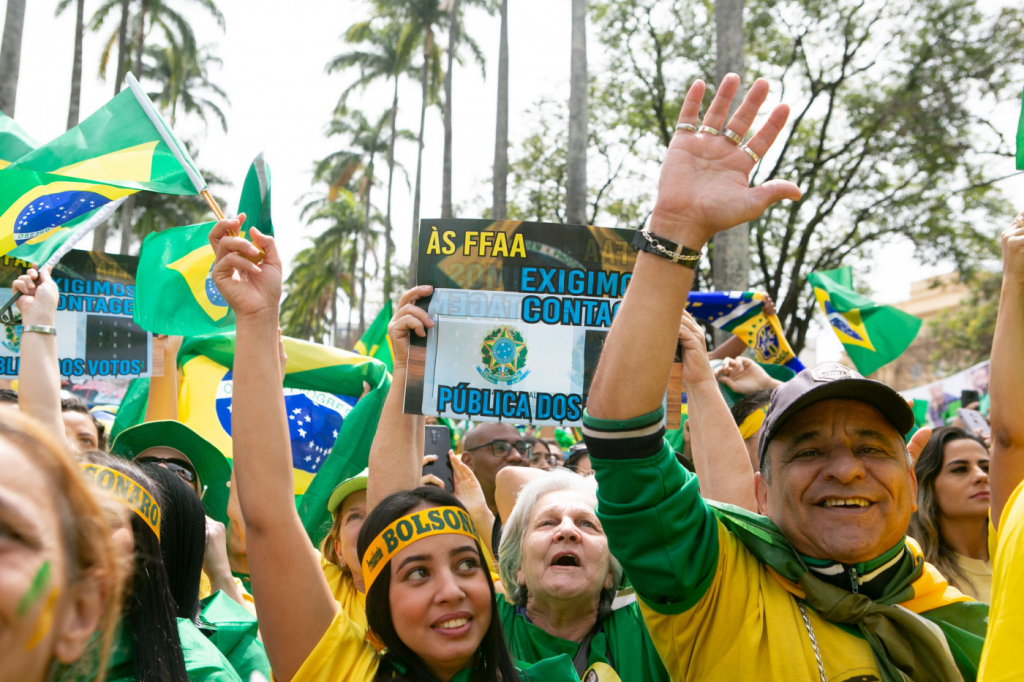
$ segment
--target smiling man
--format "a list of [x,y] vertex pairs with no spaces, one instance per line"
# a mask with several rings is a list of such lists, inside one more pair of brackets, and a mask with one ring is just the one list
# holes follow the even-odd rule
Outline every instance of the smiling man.
[[750,188],[748,175],[785,123],[788,109],[780,104],[746,145],[738,148],[767,93],[767,82],[758,79],[726,127],[727,109],[740,81],[730,74],[721,84],[700,128],[699,109],[705,86],[698,81],[688,92],[662,171],[657,200],[647,232],[634,242],[640,250],[630,285],[605,343],[584,419],[584,433],[599,486],[597,512],[612,550],[634,585],[650,635],[673,680],[819,680],[829,682],[973,681],[982,648],[987,607],[953,590],[904,535],[915,506],[916,484],[904,436],[913,425],[913,413],[894,391],[833,362],[805,371],[773,392],[761,430],[754,487],[760,514],[702,500],[697,479],[678,463],[665,439],[663,402],[678,338],[678,326],[702,247],[717,233],[753,219],[776,200],[800,198],[799,189],[781,179]]

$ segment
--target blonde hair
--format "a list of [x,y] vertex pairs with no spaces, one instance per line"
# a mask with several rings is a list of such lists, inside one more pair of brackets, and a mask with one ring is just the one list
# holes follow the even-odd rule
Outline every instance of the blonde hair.
[[320,548],[321,555],[329,562],[338,567],[344,572],[350,573],[351,569],[343,562],[342,558],[337,551],[337,544],[340,539],[341,530],[343,525],[341,509],[341,504],[333,515],[331,528],[321,543]]
[[89,660],[89,667],[95,669],[95,682],[104,682],[109,651],[119,617],[124,578],[123,562],[113,543],[109,520],[114,503],[99,498],[96,489],[82,475],[80,466],[64,444],[48,433],[42,424],[19,412],[10,410],[0,422],[0,436],[22,451],[30,462],[40,470],[48,480],[48,489],[54,492],[60,525],[60,532],[66,554],[67,582],[72,585],[90,578],[98,580],[103,590],[103,608],[97,635],[78,659],[80,665]]

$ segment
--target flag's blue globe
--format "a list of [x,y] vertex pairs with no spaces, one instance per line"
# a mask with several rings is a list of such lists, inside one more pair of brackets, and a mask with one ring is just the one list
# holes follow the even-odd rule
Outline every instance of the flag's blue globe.
[[204,287],[207,298],[212,305],[221,307],[225,307],[228,305],[216,285],[212,278],[212,271],[215,263],[211,265],[210,271],[209,271],[206,276]]
[[94,192],[86,191],[65,191],[43,195],[33,200],[20,211],[14,223],[14,239],[18,245],[42,235],[98,208],[108,203],[110,199]]
[[[344,420],[358,399],[357,397],[341,396],[322,392],[285,389],[285,405],[288,417],[293,463],[293,468],[313,473],[317,472],[332,449]],[[224,376],[218,388],[215,401],[217,414],[221,425],[227,433],[231,435],[232,385],[232,373],[230,369]]]

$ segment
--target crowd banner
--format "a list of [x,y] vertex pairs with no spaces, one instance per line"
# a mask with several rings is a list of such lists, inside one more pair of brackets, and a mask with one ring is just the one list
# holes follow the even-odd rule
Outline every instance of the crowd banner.
[[990,361],[986,360],[964,370],[923,386],[901,392],[904,398],[928,402],[927,417],[929,425],[933,427],[943,426],[949,419],[950,406],[959,405],[962,390],[973,390],[979,393],[981,411],[987,414],[990,371]]
[[[138,259],[137,257],[71,250],[53,270],[52,276],[60,291],[56,320],[59,366],[62,377],[80,381],[91,378],[126,379],[152,375],[152,335],[133,323],[133,300]],[[21,335],[21,324],[3,326],[3,337],[0,341],[0,377],[13,378],[18,376]],[[0,263],[0,305],[11,297],[11,284],[31,266],[29,262],[4,255]]]
[[436,322],[425,339],[413,336],[404,404],[406,413],[483,421],[511,421],[518,424],[579,425],[601,348],[632,274],[636,253],[631,244],[633,230],[513,221],[465,220],[424,220],[420,226],[417,283],[434,285],[434,293],[419,302]]

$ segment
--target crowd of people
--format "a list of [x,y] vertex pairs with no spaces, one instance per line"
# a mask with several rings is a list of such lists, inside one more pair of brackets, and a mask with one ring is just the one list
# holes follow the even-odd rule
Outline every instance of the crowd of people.
[[[231,459],[176,419],[175,372],[152,379],[145,423],[125,430],[108,444],[104,429],[81,403],[61,399],[54,321],[59,293],[48,271],[31,270],[14,284],[24,327],[18,390],[0,397],[0,680],[289,681],[381,680],[502,681],[810,680],[856,682],[1024,680],[1024,666],[1014,650],[1024,631],[1024,401],[1016,387],[1024,375],[1024,221],[1003,233],[1003,284],[991,362],[989,440],[958,426],[916,430],[912,410],[898,392],[834,362],[818,365],[782,382],[739,353],[707,353],[704,329],[684,311],[696,257],[715,234],[758,217],[771,203],[800,200],[800,188],[780,178],[751,188],[747,177],[785,124],[789,109],[780,104],[741,146],[768,93],[759,79],[727,122],[740,79],[729,75],[701,120],[702,81],[689,88],[665,162],[648,231],[671,249],[639,253],[630,285],[605,343],[586,406],[581,441],[569,447],[507,423],[476,423],[449,454],[453,490],[424,469],[425,418],[402,410],[410,342],[435,324],[416,302],[432,292],[428,285],[405,291],[388,329],[395,369],[364,472],[337,483],[327,505],[333,524],[318,548],[312,545],[296,509],[283,382],[284,352],[278,326],[283,267],[274,239],[252,229],[247,240],[236,235],[244,217],[219,221],[211,234],[214,282],[236,316]],[[664,397],[679,346],[688,415],[681,446],[666,438]],[[178,343],[168,338],[164,351],[172,368]],[[730,407],[721,394],[723,384],[741,397]]]

